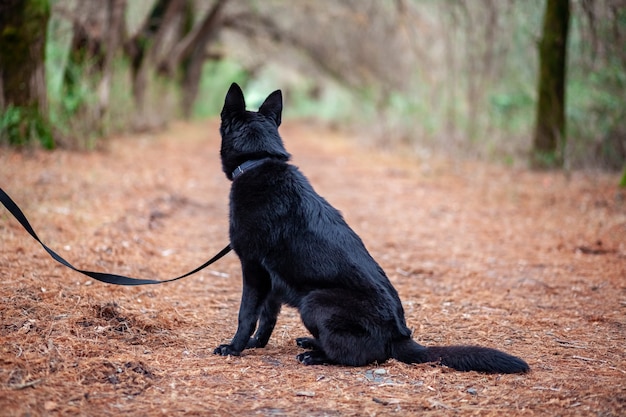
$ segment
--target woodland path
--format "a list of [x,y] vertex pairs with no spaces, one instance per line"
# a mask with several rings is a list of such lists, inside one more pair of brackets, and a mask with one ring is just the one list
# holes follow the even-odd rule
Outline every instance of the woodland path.
[[[114,287],[93,281],[55,263],[2,207],[0,216],[0,415],[133,415],[156,416],[191,415],[341,416],[390,415],[574,416],[579,415],[617,416],[626,414],[626,191],[618,189],[616,175],[574,172],[567,176],[558,172],[539,173],[481,163],[435,159],[430,160],[357,147],[357,141],[310,124],[286,121],[280,129],[287,148],[319,193],[340,210],[387,273],[402,298],[409,326],[420,344],[478,344],[499,348],[526,359],[533,371],[525,375],[489,375],[462,373],[428,365],[406,365],[394,361],[362,368],[326,366],[305,367],[296,362],[295,338],[306,334],[294,309],[284,308],[267,349],[246,351],[241,357],[221,357],[211,354],[214,347],[227,341],[235,332],[241,282],[238,259],[231,253],[209,269],[185,280],[160,286]],[[83,152],[0,149],[0,185],[21,206],[41,238],[78,267],[158,279],[179,275],[202,263],[227,243],[227,201],[229,184],[220,169],[218,124],[211,122],[172,125],[166,132],[110,139],[103,151]]]

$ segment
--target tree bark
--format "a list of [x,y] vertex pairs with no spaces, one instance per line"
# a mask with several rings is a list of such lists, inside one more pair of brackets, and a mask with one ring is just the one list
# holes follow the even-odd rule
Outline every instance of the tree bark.
[[50,9],[48,0],[10,0],[2,3],[0,13],[0,110],[0,114],[10,107],[14,108],[19,116],[19,126],[9,138],[10,143],[20,144],[34,138],[38,139],[47,147],[53,146],[52,138],[47,122],[47,99],[45,77],[45,51],[47,24],[50,16]]
[[539,45],[539,67],[538,100],[535,130],[531,155],[531,165],[535,168],[551,168],[563,165],[563,152],[566,140],[565,119],[565,94],[567,42],[570,12],[570,0],[547,0],[543,23],[543,33]]
[[[164,0],[166,1],[156,3],[154,7],[158,12],[158,28],[155,33],[151,33],[151,31],[146,29],[137,35],[133,52],[134,69],[132,90],[137,112],[137,119],[136,123],[137,127],[143,127],[147,122],[146,110],[145,106],[146,92],[149,80],[158,59],[158,51],[162,50],[164,41],[167,38],[166,33],[173,31],[172,27],[177,27],[179,22],[178,17],[186,0]],[[156,16],[154,10],[150,17],[144,25],[149,26],[151,18]]]
[[[183,114],[185,118],[190,118],[192,112],[192,108],[196,98],[201,78],[203,65],[207,56],[206,49],[208,44],[215,36],[221,23],[222,10],[227,0],[217,0],[203,22],[186,47],[181,47],[182,51],[174,55],[179,59],[189,56],[184,69],[182,108]],[[185,40],[180,44],[183,45]]]
[[100,118],[104,118],[108,114],[110,100],[111,82],[114,60],[121,43],[124,26],[124,13],[126,4],[126,0],[108,0],[107,5],[107,33],[105,37],[105,53],[102,71],[102,77],[98,86],[99,107],[98,111]]

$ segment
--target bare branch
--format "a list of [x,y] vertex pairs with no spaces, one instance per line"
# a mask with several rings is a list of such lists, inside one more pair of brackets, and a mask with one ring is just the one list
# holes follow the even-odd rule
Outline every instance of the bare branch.
[[201,24],[197,25],[178,43],[172,49],[164,62],[159,63],[159,68],[169,74],[173,74],[179,63],[190,56],[194,50],[205,48],[208,42],[215,34],[220,24],[223,8],[228,0],[217,0],[204,19]]

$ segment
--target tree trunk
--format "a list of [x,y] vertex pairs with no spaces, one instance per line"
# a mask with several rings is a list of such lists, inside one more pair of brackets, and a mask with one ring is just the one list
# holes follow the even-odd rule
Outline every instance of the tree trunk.
[[99,101],[98,112],[100,120],[105,119],[108,113],[109,107],[113,67],[115,57],[118,52],[121,43],[122,33],[124,29],[124,13],[126,0],[109,0],[106,5],[107,9],[107,33],[103,40],[105,44],[105,53],[102,71],[102,77],[98,86],[98,95]]
[[133,93],[138,115],[138,127],[147,122],[146,109],[146,92],[150,77],[157,72],[175,79],[181,70],[183,95],[182,104],[184,117],[189,117],[194,102],[201,77],[203,63],[206,59],[206,46],[214,37],[222,22],[222,12],[227,0],[215,0],[203,19],[195,24],[189,31],[185,30],[185,16],[191,3],[187,0],[161,0],[155,4],[155,9],[146,25],[157,23],[156,28],[144,28],[143,34],[139,34],[131,46],[131,54],[133,58]]
[[[207,57],[206,49],[208,44],[212,40],[221,24],[221,16],[226,0],[217,0],[199,28],[197,33],[190,44],[189,58],[184,68],[182,108],[184,118],[190,118],[191,116],[193,105],[196,99],[201,78],[203,65]],[[181,51],[178,55],[179,59],[185,54]]]
[[549,168],[563,165],[563,152],[566,138],[565,133],[565,93],[567,40],[570,11],[570,5],[569,0],[547,0],[543,23],[543,33],[539,45],[539,67],[538,100],[535,131],[531,156],[531,166],[538,168]]
[[[45,79],[45,55],[46,33],[50,12],[49,2],[45,0],[8,0],[0,4],[0,127],[0,139],[6,137],[10,143],[20,145],[32,139],[38,139],[45,147],[53,147],[54,143],[47,120],[47,99]],[[2,114],[6,115],[13,114],[12,120],[8,121]]]
[[[136,107],[136,114],[135,129],[140,130],[149,129],[157,122],[149,120],[146,96],[149,82],[159,64],[166,43],[170,36],[178,31],[181,21],[181,15],[186,0],[164,0],[155,2],[153,11],[145,24],[144,30],[138,34],[134,41],[135,45],[133,52],[133,81],[132,88],[133,96]],[[153,32],[154,28],[149,27],[158,21],[156,32]]]

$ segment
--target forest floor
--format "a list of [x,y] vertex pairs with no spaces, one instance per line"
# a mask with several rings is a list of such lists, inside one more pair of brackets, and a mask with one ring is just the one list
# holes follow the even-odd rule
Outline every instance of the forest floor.
[[[532,372],[519,375],[489,375],[458,372],[431,364],[407,365],[393,360],[361,368],[300,365],[294,338],[307,334],[295,310],[285,307],[268,346],[233,357],[216,356],[211,351],[234,335],[241,288],[240,266],[232,253],[203,272],[175,283],[140,287],[120,287],[98,283],[54,262],[5,210],[0,208],[0,413],[4,416],[68,415],[219,415],[312,416],[449,415],[515,416],[574,415],[617,416],[626,415],[626,191],[617,189],[618,175],[583,172],[534,172],[490,164],[434,158],[428,160],[409,155],[358,147],[358,140],[305,123],[287,122],[280,128],[288,150],[319,193],[340,210],[387,273],[403,300],[407,322],[419,344],[478,344],[501,349],[526,359]],[[229,183],[220,170],[217,123],[174,124],[166,132],[114,138],[101,151],[85,152],[0,149],[0,185],[20,205],[43,241],[79,268],[161,279],[176,276],[195,268],[227,244],[228,198]]]

